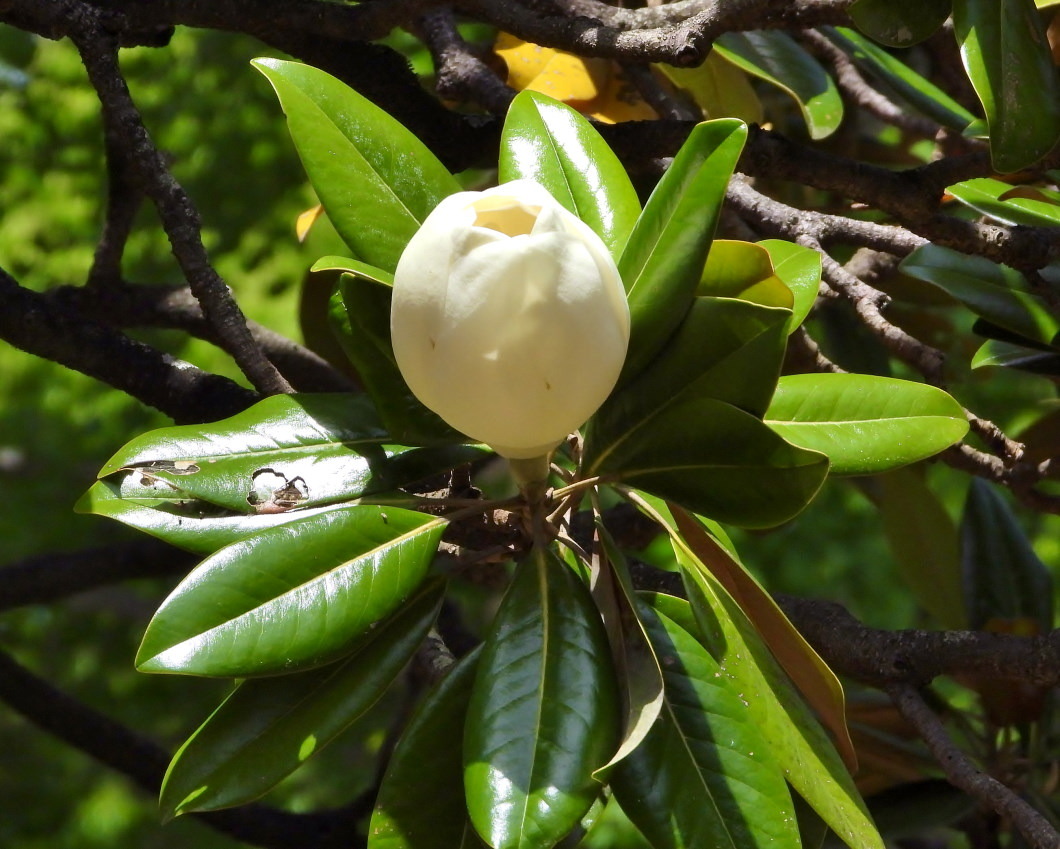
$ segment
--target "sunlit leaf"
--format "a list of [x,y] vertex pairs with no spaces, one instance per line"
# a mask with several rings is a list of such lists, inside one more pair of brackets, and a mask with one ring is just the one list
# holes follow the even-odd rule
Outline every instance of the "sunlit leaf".
[[785,240],[762,240],[758,245],[766,249],[769,253],[776,275],[788,288],[793,293],[792,315],[788,322],[788,333],[793,332],[803,323],[815,304],[820,286],[822,271],[822,256],[814,250]]
[[766,423],[789,442],[828,455],[834,474],[871,474],[909,464],[933,455],[961,439],[968,431],[968,421],[962,407],[944,391],[925,384],[870,375],[846,374],[804,374],[782,377],[765,418]]
[[694,68],[680,68],[665,64],[654,66],[674,84],[688,93],[707,118],[735,118],[750,124],[761,124],[764,119],[763,107],[746,73],[716,51],[711,51],[702,64]]
[[958,200],[979,212],[1009,225],[1019,225],[1053,227],[1060,225],[1060,192],[1043,188],[1015,186],[993,178],[974,178],[948,187],[946,191]]
[[225,547],[206,559],[173,590],[149,624],[135,662],[141,671],[232,677],[275,674],[320,665],[337,659],[354,648],[356,640],[410,596],[426,576],[446,521],[401,508],[357,506],[323,512],[281,525]]
[[287,117],[290,132],[307,173],[334,227],[356,256],[375,266],[392,272],[407,242],[433,208],[448,195],[460,190],[460,185],[421,141],[383,110],[329,74],[312,66],[264,57],[253,62],[274,87]]
[[766,247],[747,242],[716,239],[712,244],[697,292],[698,296],[711,296],[737,298],[766,306],[791,310],[794,301],[792,292],[775,273],[770,255]]
[[540,94],[526,92],[517,96],[509,108],[502,134],[498,178],[502,182],[518,179],[531,179],[544,186],[565,207],[589,225],[604,241],[616,257],[620,255],[640,212],[639,200],[622,164],[592,126],[574,110]]
[[547,849],[572,830],[587,812],[601,789],[591,773],[609,759],[617,742],[619,718],[618,697],[606,634],[587,587],[550,551],[537,548],[519,566],[484,645],[465,727],[464,778],[468,810],[476,830],[494,849]]

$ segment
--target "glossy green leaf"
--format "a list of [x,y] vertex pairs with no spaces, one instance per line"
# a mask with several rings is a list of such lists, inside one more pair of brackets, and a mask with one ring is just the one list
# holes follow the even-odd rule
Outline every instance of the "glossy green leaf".
[[[753,720],[794,790],[800,795],[851,849],[882,849],[883,844],[850,775],[822,727],[737,604],[714,577],[680,541],[671,537],[683,571],[698,628],[695,632],[745,702]],[[655,606],[672,619],[671,608]],[[670,605],[687,608],[686,603],[675,599]],[[678,620],[683,627],[690,628],[687,622]]]
[[1015,186],[993,178],[976,178],[949,186],[947,192],[961,202],[981,213],[1009,225],[1019,225],[1053,227],[1060,226],[1060,192],[1043,188],[1027,186]]
[[708,568],[740,607],[779,663],[832,736],[838,750],[852,772],[857,772],[857,758],[846,723],[845,693],[837,677],[817,653],[796,629],[778,605],[732,552],[726,549],[701,520],[676,505],[669,505],[671,518],[684,543],[696,556],[696,562]]
[[748,527],[769,527],[785,522],[799,513],[813,498],[828,472],[827,456],[789,444],[756,417],[726,403],[710,398],[692,398],[671,404],[644,424],[651,425],[612,444],[590,473],[633,486],[678,503],[693,511],[722,522]]
[[354,641],[408,598],[427,575],[446,520],[395,507],[355,506],[323,512],[287,523],[225,547],[201,563],[174,589],[150,622],[136,659],[138,670],[229,677],[276,674],[319,665],[335,660],[355,647]]
[[352,258],[337,256],[326,256],[317,260],[309,270],[315,272],[328,270],[348,272],[353,275],[367,279],[386,286],[393,286],[393,274],[384,270]]
[[743,694],[733,688],[715,661],[693,636],[662,614],[642,604],[641,615],[662,663],[665,691],[662,714],[642,744],[614,769],[612,787],[619,804],[655,849],[682,849],[686,847],[716,847],[720,849],[751,849],[765,846],[794,849],[800,845],[792,803],[782,772],[756,726]]
[[924,40],[938,30],[950,15],[952,0],[921,0],[915,3],[897,3],[892,0],[856,0],[847,10],[859,29],[877,41],[892,47],[907,47]]
[[734,120],[718,120],[697,124],[653,192],[636,224],[618,264],[627,291],[631,314],[631,340],[620,384],[636,376],[660,350],[683,319],[691,304],[701,276],[729,181],[743,148],[747,133],[746,125]]
[[445,197],[460,190],[460,185],[422,142],[388,114],[332,76],[312,66],[265,57],[252,62],[271,82],[286,114],[291,135],[310,180],[336,230],[357,257],[384,270],[393,271],[405,246],[428,214]]
[[518,94],[510,106],[502,131],[498,175],[500,183],[522,178],[533,180],[545,187],[561,204],[591,227],[602,239],[616,258],[620,256],[640,212],[640,203],[624,167],[599,134],[583,116],[565,104],[537,92],[523,91]]
[[697,292],[697,296],[711,296],[737,298],[770,307],[777,307],[789,310],[793,307],[793,293],[775,274],[770,254],[765,247],[750,242],[716,239],[712,244]]
[[959,440],[968,432],[968,422],[962,407],[944,391],[926,384],[870,375],[848,374],[802,374],[782,377],[765,418],[767,424],[791,443],[828,455],[833,474],[871,474],[895,468],[930,457]]
[[815,250],[782,240],[772,239],[762,241],[757,244],[769,252],[775,275],[791,290],[793,297],[792,314],[788,321],[788,334],[794,332],[804,321],[814,306],[819,292],[822,272],[822,256]]
[[172,760],[162,785],[160,804],[164,817],[241,805],[258,798],[318,752],[375,703],[420,646],[435,619],[444,593],[444,585],[435,583],[369,632],[346,659],[328,666],[291,675],[244,680],[182,746]]
[[900,268],[904,273],[937,286],[961,302],[976,314],[1016,334],[1046,345],[1050,344],[1060,330],[1060,321],[1048,308],[1042,299],[1028,291],[1028,285],[1022,275],[1015,270],[980,257],[967,255],[937,245],[927,244],[916,249],[902,261]]
[[1030,166],[1052,149],[1060,136],[1060,87],[1043,24],[1031,0],[953,0],[953,24],[966,71],[984,108],[989,128],[991,156],[995,170],[1004,174]]
[[[859,68],[869,76],[887,87],[915,108],[945,127],[958,131],[966,129],[977,118],[971,112],[896,56],[855,31],[844,27],[823,27],[819,30],[846,52]],[[903,11],[910,7],[898,5],[886,0],[886,6]],[[944,0],[947,16],[950,0]]]
[[594,595],[598,594],[601,586],[610,583],[614,590],[614,622],[604,617],[610,640],[626,711],[621,743],[610,761],[593,774],[600,781],[613,766],[638,748],[655,724],[663,707],[664,689],[662,672],[649,635],[638,613],[638,602],[626,559],[600,520],[597,521],[597,533],[605,553],[606,564],[593,589]]
[[988,482],[973,478],[964,507],[960,528],[962,567],[970,627],[977,628],[988,626],[992,620],[1013,620],[1028,619],[1036,622],[1041,632],[1054,628],[1052,579],[1048,569],[1037,556],[1012,510]]
[[602,788],[591,775],[609,759],[618,741],[619,701],[604,627],[585,585],[550,551],[537,548],[519,565],[484,645],[465,727],[464,776],[468,812],[478,833],[495,849],[547,849],[572,830],[587,812]]
[[99,476],[113,478],[123,490],[150,485],[156,492],[173,489],[180,498],[202,500],[236,514],[268,514],[333,504],[392,489],[482,456],[484,451],[470,446],[445,445],[419,449],[392,445],[367,397],[334,393],[271,396],[230,418],[206,425],[186,425],[153,430],[134,439],[107,461]]
[[957,527],[939,499],[926,483],[920,468],[903,468],[880,476],[876,500],[886,537],[899,573],[921,607],[933,616],[941,626],[959,631],[967,627],[967,618],[964,606]]
[[361,271],[351,274],[343,274],[331,302],[330,315],[334,332],[374,403],[382,423],[395,441],[405,444],[467,441],[418,400],[409,388],[396,363],[390,332],[392,289],[389,281]]
[[1004,367],[1017,369],[1033,373],[1053,376],[1060,375],[1060,354],[1009,342],[991,339],[984,343],[976,352],[971,361],[971,369],[989,367]]
[[209,554],[229,544],[254,535],[266,529],[340,507],[336,505],[303,510],[256,514],[235,514],[166,485],[163,492],[151,491],[149,487],[138,487],[142,492],[130,493],[129,485],[138,483],[136,475],[128,475],[119,482],[109,480],[97,481],[74,506],[77,512],[107,516],[191,552],[204,555]]
[[725,33],[715,41],[714,50],[738,67],[784,90],[795,100],[801,110],[811,138],[820,139],[829,136],[837,129],[843,118],[843,104],[837,88],[825,69],[790,36],[779,30],[754,31]]
[[368,849],[478,849],[485,846],[470,824],[464,798],[462,754],[465,721],[477,668],[478,654],[477,650],[453,667],[426,697],[404,730],[391,757],[377,797],[369,828]]

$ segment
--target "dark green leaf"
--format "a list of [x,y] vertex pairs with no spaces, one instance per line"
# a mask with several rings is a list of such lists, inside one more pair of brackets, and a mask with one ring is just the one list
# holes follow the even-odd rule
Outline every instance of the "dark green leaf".
[[1051,150],[1060,136],[1060,87],[1045,31],[1036,8],[1030,0],[953,0],[953,24],[966,71],[984,108],[989,128],[991,156],[995,170],[1002,173],[1015,171],[1031,165]]
[[799,105],[812,139],[821,139],[830,135],[837,129],[843,118],[842,100],[832,79],[817,61],[787,34],[778,30],[754,31],[725,33],[715,41],[714,48],[719,54],[744,70],[786,91]]
[[735,120],[723,119],[702,123],[695,127],[653,192],[636,224],[618,264],[628,295],[631,314],[631,341],[620,383],[626,382],[637,375],[658,352],[685,316],[700,280],[728,183],[745,143],[747,126]]
[[827,456],[793,446],[777,435],[759,419],[728,404],[709,398],[693,398],[670,405],[641,431],[633,432],[611,444],[591,472],[641,488],[719,521],[747,527],[770,527],[793,518],[813,498],[828,472]]
[[212,810],[239,805],[260,797],[329,743],[361,714],[374,704],[418,648],[435,619],[444,593],[444,586],[437,582],[368,633],[347,658],[336,664],[293,675],[244,680],[177,752],[169,767],[161,790],[160,805],[166,818],[190,812]]
[[968,430],[968,422],[962,407],[944,391],[925,384],[877,376],[853,374],[802,374],[782,377],[765,418],[766,423],[789,442],[828,455],[833,474],[871,474],[899,467],[932,456],[962,438]]
[[639,201],[623,165],[588,121],[577,112],[564,104],[537,92],[524,91],[517,95],[509,108],[502,133],[498,175],[500,183],[522,178],[533,180],[545,187],[565,207],[586,223],[601,237],[617,260],[641,211]]
[[252,63],[271,81],[287,117],[290,132],[308,175],[336,230],[359,259],[392,272],[406,244],[429,213],[443,198],[461,189],[458,182],[417,138],[385,112],[335,78],[312,66],[275,59],[257,59]]
[[966,255],[937,245],[927,244],[916,249],[901,262],[900,269],[905,273],[939,287],[964,304],[976,314],[1016,334],[1046,345],[1050,344],[1060,329],[1060,320],[1054,316],[1042,299],[1028,291],[1028,286],[1022,275],[1014,269],[994,263],[982,257]]
[[[961,132],[976,119],[974,115],[943,91],[891,53],[883,49],[855,31],[844,27],[822,27],[820,31],[846,52],[860,69],[895,93],[915,108],[945,127]],[[885,0],[885,5],[903,11],[914,7],[894,4],[891,0]],[[947,16],[950,0],[944,0]]]
[[960,527],[962,568],[967,596],[966,601],[971,628],[982,628],[997,620],[1032,620],[1043,632],[1053,628],[1053,604],[1052,579],[1048,570],[1035,553],[1011,509],[987,482],[973,478],[965,504]]
[[443,441],[453,442],[465,440],[417,399],[407,385],[396,363],[390,332],[392,287],[386,280],[359,271],[341,276],[338,289],[332,298],[331,313],[332,325],[343,349],[354,366],[366,390],[374,402],[380,418],[393,439],[404,444],[419,444]]
[[478,650],[459,662],[427,696],[409,722],[394,751],[381,785],[369,828],[368,849],[477,849],[484,846],[468,820],[464,793],[462,755],[465,719],[477,668]]
[[643,605],[641,615],[662,663],[665,691],[662,713],[643,743],[615,768],[612,778],[613,791],[626,813],[656,849],[682,849],[686,847],[717,847],[721,849],[750,849],[754,847],[799,847],[799,841],[792,804],[782,773],[755,725],[744,696],[734,689],[717,664],[697,640],[665,616]]
[[618,741],[619,702],[606,634],[586,586],[550,551],[537,548],[520,564],[484,645],[465,728],[464,773],[468,810],[477,831],[494,849],[547,849],[578,825],[602,789],[591,774],[609,759]]
[[136,662],[139,670],[230,677],[276,674],[319,665],[335,660],[354,648],[354,641],[397,608],[425,578],[446,521],[399,508],[355,505],[301,518],[225,547],[201,563],[167,598],[147,628]]
[[980,347],[972,358],[971,365],[973,369],[988,367],[1002,367],[1013,368],[1032,373],[1055,376],[1060,374],[1060,354],[1026,346],[998,340],[989,340]]
[[896,470],[880,477],[876,501],[881,517],[885,534],[899,572],[921,607],[932,615],[945,628],[960,630],[967,627],[967,617],[964,606],[957,527],[940,500],[924,481],[921,468]]
[[948,187],[947,191],[961,202],[983,214],[1010,225],[1019,225],[1053,227],[1060,225],[1060,192],[1036,187],[1015,186],[993,178],[975,178]]
[[877,41],[892,47],[907,47],[924,40],[938,30],[950,15],[952,0],[921,0],[915,3],[896,3],[892,0],[856,0],[848,10],[851,17],[860,30]]

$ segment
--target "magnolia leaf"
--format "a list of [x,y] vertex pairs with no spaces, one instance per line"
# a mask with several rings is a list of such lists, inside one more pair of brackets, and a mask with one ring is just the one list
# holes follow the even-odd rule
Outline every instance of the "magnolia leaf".
[[304,517],[227,546],[205,560],[176,587],[149,623],[135,662],[141,671],[232,677],[275,674],[313,667],[336,660],[355,648],[355,641],[410,596],[426,576],[446,521],[396,507],[352,506]]
[[869,375],[847,374],[805,374],[782,377],[765,418],[766,423],[789,442],[827,455],[834,474],[871,474],[899,467],[932,456],[962,438],[968,431],[968,422],[962,407],[950,396],[938,388],[919,383]]
[[517,569],[483,648],[467,718],[464,742],[464,780],[468,810],[476,830],[494,849],[547,849],[573,829],[590,808],[601,789],[591,774],[608,760],[617,742],[619,717],[617,690],[606,635],[587,588],[551,551],[536,547]]
[[163,782],[159,804],[166,816],[231,807],[260,797],[329,743],[374,704],[420,646],[436,616],[444,593],[444,585],[435,583],[367,634],[348,657],[336,664],[292,675],[244,680],[175,754]]

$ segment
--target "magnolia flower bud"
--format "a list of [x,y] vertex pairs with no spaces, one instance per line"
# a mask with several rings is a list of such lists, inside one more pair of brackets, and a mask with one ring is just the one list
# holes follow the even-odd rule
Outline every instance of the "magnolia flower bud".
[[629,337],[629,309],[617,268],[601,238],[535,182],[519,180],[481,192],[462,192],[446,198],[432,211],[407,246],[395,270],[391,326],[393,345],[398,367],[414,394],[451,426],[509,458],[524,459],[545,456],[604,403],[622,369]]

